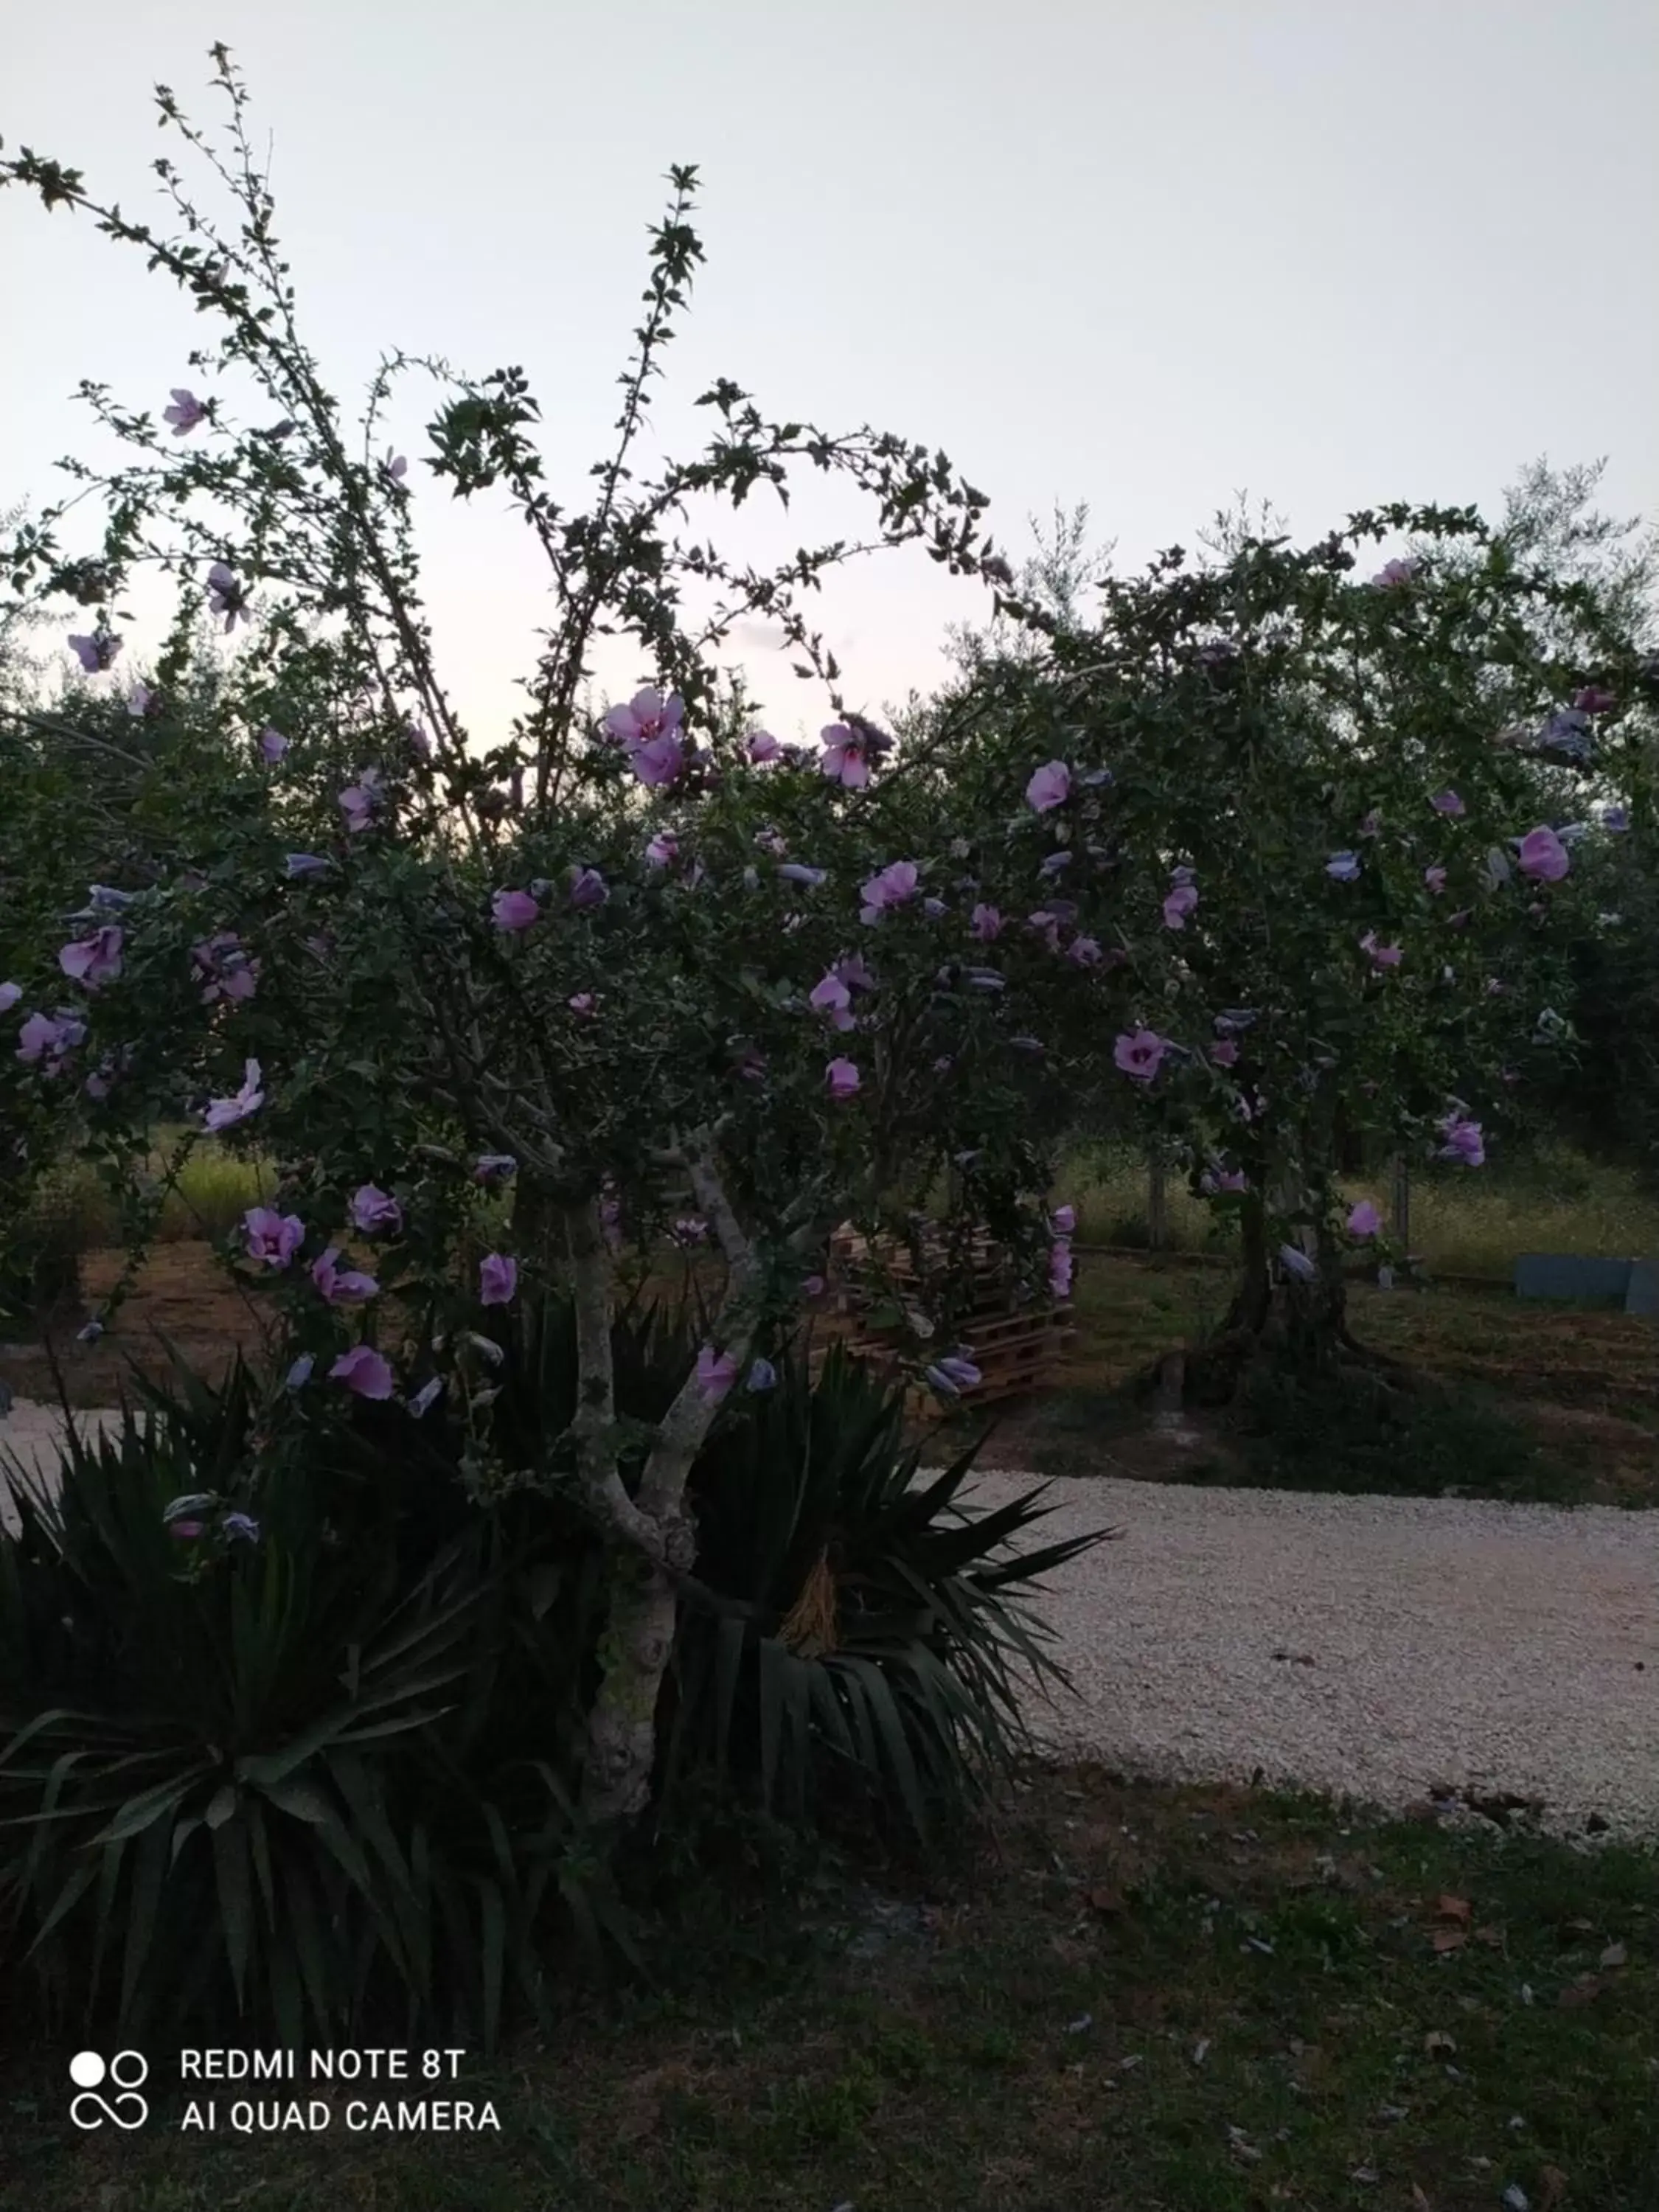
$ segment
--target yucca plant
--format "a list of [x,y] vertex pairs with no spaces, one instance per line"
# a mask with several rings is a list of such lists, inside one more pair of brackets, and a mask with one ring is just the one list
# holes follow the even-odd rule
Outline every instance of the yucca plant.
[[67,1443],[55,1499],[21,1491],[20,1534],[0,1546],[0,1948],[13,1978],[29,1966],[47,2015],[113,2016],[134,2033],[163,2021],[241,2018],[295,2043],[381,2018],[494,2040],[508,1990],[544,2012],[549,1934],[574,1922],[595,1942],[627,1933],[583,1851],[563,1775],[501,1717],[523,1715],[538,1688],[559,1687],[560,1583],[545,1559],[526,1583],[514,1533],[481,1512],[411,1571],[404,1547],[342,1540],[334,1474],[287,1466],[257,1496],[258,1520],[237,1502],[256,1391],[240,1369],[222,1389],[150,1390],[147,1419],[129,1409],[114,1437]]
[[[1030,1598],[1040,1579],[1101,1539],[1091,1535],[1036,1547],[1024,1540],[1043,1516],[1042,1486],[988,1514],[964,1510],[959,1501],[980,1444],[970,1446],[929,1485],[917,1485],[921,1449],[904,1445],[903,1393],[833,1346],[816,1382],[799,1345],[779,1352],[770,1389],[733,1391],[693,1471],[689,1492],[698,1528],[697,1566],[684,1580],[671,1692],[664,1705],[658,1826],[674,1820],[690,1784],[753,1790],[763,1807],[798,1821],[812,1817],[827,1789],[929,1839],[991,1777],[1028,1749],[1030,1695],[1064,1683]],[[491,1439],[502,1464],[535,1474],[539,1485],[503,1503],[523,1547],[519,1572],[540,1573],[580,1553],[585,1525],[559,1443],[576,1407],[575,1323],[568,1299],[552,1293],[520,1298],[511,1321],[495,1322],[505,1357],[495,1375]],[[617,1316],[612,1334],[617,1418],[639,1429],[638,1458],[692,1365],[709,1320],[690,1287],[673,1308],[634,1302]],[[459,1431],[380,1408],[366,1418],[395,1464],[436,1449],[459,1459]]]
[[[489,1433],[497,1462],[527,1478],[483,1501],[463,1478],[470,1435],[457,1410],[352,1401],[345,1426],[302,1415],[273,1449],[270,1400],[241,1365],[217,1387],[190,1374],[146,1383],[114,1436],[66,1443],[55,1498],[21,1494],[21,1532],[0,1548],[0,1970],[32,1972],[49,2012],[125,2026],[228,2017],[294,2044],[384,2018],[491,2042],[510,2003],[548,2012],[557,1947],[574,1933],[596,1954],[629,1943],[629,1924],[574,1808],[604,1620],[604,1546],[562,1471],[560,1441],[574,1407],[576,1346],[568,1302],[548,1294],[495,1322],[502,1352]],[[662,1734],[657,1833],[715,1785],[799,1822],[849,1798],[926,1838],[1026,1741],[1023,1686],[1058,1679],[1026,1593],[1096,1538],[1019,1548],[1043,1510],[1039,1490],[977,1517],[957,1503],[975,1451],[925,1486],[902,1440],[902,1395],[835,1351],[815,1383],[799,1352],[781,1352],[770,1389],[733,1393],[692,1475],[700,1558],[687,1578]],[[618,1412],[646,1440],[694,1361],[700,1318],[686,1303],[676,1311],[632,1306],[615,1323]]]
[[1028,1601],[1043,1577],[1103,1539],[1091,1534],[1037,1547],[1021,1541],[1044,1515],[1043,1485],[988,1512],[959,1503],[982,1437],[927,1484],[917,1482],[921,1448],[903,1446],[903,1395],[834,1345],[815,1383],[798,1347],[781,1355],[774,1389],[745,1396],[710,1438],[690,1485],[700,1536],[696,1579],[685,1594],[665,1746],[663,1802],[691,1775],[755,1783],[764,1807],[803,1819],[828,1795],[842,1804],[855,1796],[878,1818],[900,1817],[923,1840],[1029,1747],[1030,1695],[1066,1680],[1047,1649],[1050,1633]]

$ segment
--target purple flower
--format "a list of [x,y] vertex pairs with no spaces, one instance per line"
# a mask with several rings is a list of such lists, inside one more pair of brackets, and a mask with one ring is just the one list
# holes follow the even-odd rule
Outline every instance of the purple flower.
[[1310,1281],[1316,1279],[1317,1270],[1314,1261],[1298,1247],[1287,1243],[1279,1248],[1278,1256],[1285,1273],[1302,1281]]
[[1242,1170],[1219,1171],[1213,1179],[1218,1194],[1238,1194],[1249,1190],[1249,1180],[1247,1175]]
[[613,708],[605,715],[603,726],[610,738],[629,750],[677,734],[684,716],[684,702],[677,693],[665,700],[656,687],[644,687],[626,705]]
[[90,635],[70,635],[68,641],[87,674],[95,674],[107,670],[121,650],[122,640],[100,629]]
[[833,974],[851,989],[856,991],[873,992],[878,987],[877,978],[868,967],[860,953],[855,952],[840,958],[835,964]]
[[1043,876],[1054,876],[1073,865],[1075,855],[1069,848],[1062,848],[1048,854],[1040,864],[1038,872]]
[[970,918],[970,931],[974,937],[982,942],[993,941],[1001,933],[1004,925],[1003,919],[998,908],[989,904],[979,903],[973,908]]
[[216,562],[208,569],[208,606],[213,614],[225,616],[225,634],[230,634],[238,620],[247,621],[244,590],[233,571],[224,562]]
[[233,1097],[210,1101],[204,1117],[204,1127],[210,1132],[230,1127],[250,1117],[264,1102],[264,1093],[261,1086],[261,1064],[252,1057],[245,1061],[244,1082]]
[[517,1162],[514,1156],[503,1154],[480,1155],[477,1160],[472,1173],[472,1179],[482,1186],[495,1187],[509,1179],[516,1171]]
[[915,896],[919,885],[919,872],[915,863],[909,861],[896,861],[885,866],[862,886],[860,896],[865,902],[860,918],[866,924],[873,922],[888,908],[903,903]]
[[242,1511],[232,1511],[224,1516],[221,1523],[222,1533],[228,1538],[258,1543],[259,1536],[259,1523],[254,1518]]
[[800,1296],[806,1300],[814,1299],[823,1295],[825,1288],[825,1280],[822,1275],[814,1273],[804,1279],[800,1287]]
[[1430,803],[1436,811],[1445,817],[1457,818],[1466,815],[1467,808],[1460,795],[1455,790],[1446,789],[1434,795]]
[[314,1285],[329,1304],[336,1305],[362,1303],[378,1294],[379,1285],[374,1279],[361,1272],[337,1267],[340,1248],[331,1245],[313,1262],[310,1273]]
[[295,1215],[279,1216],[271,1209],[262,1206],[249,1209],[243,1217],[247,1255],[274,1269],[286,1269],[304,1241],[305,1231],[303,1221]]
[[60,969],[67,975],[93,989],[120,975],[124,932],[115,925],[105,925],[90,938],[63,946],[58,955]]
[[700,1348],[696,1370],[696,1376],[699,1387],[705,1397],[716,1401],[724,1397],[737,1378],[739,1363],[731,1352],[717,1352],[711,1345],[706,1343]]
[[481,1303],[487,1306],[503,1305],[511,1302],[516,1292],[518,1276],[517,1261],[509,1256],[492,1253],[485,1255],[479,1264],[479,1292]]
[[1613,694],[1598,686],[1590,685],[1576,691],[1571,702],[1574,708],[1583,714],[1595,714],[1610,712],[1617,703]]
[[1162,911],[1164,926],[1172,930],[1184,930],[1186,919],[1198,906],[1200,894],[1192,884],[1180,884],[1171,890],[1164,900]]
[[1231,1039],[1220,1039],[1210,1047],[1210,1058],[1213,1063],[1228,1067],[1235,1066],[1239,1057],[1239,1048],[1236,1041]]
[[1412,581],[1419,571],[1421,564],[1418,558],[1409,557],[1390,559],[1371,580],[1374,586],[1383,588],[1405,585]]
[[390,483],[401,485],[407,473],[408,465],[406,457],[395,454],[389,447],[380,465],[383,476]]
[[1056,1208],[1050,1217],[1049,1225],[1055,1237],[1068,1238],[1073,1234],[1076,1224],[1075,1208],[1068,1203]]
[[1485,1155],[1481,1124],[1455,1114],[1439,1125],[1445,1141],[1436,1156],[1474,1167],[1484,1165]]
[[858,1066],[844,1057],[838,1057],[827,1064],[825,1073],[831,1097],[838,1103],[852,1097],[860,1090],[861,1079]]
[[1630,819],[1627,809],[1621,805],[1613,804],[1604,808],[1601,817],[1602,826],[1610,832],[1620,834],[1628,830]]
[[569,1011],[579,1019],[589,1018],[596,1010],[598,1001],[594,994],[583,992],[570,995],[567,1002]]
[[668,867],[678,858],[679,849],[678,839],[671,833],[663,832],[653,836],[645,848],[645,858],[648,865],[655,868]]
[[609,892],[603,876],[594,868],[579,866],[569,872],[569,898],[571,905],[580,909],[592,909],[608,901]]
[[160,704],[161,696],[159,691],[141,680],[135,683],[127,700],[127,713],[132,719],[144,719]]
[[983,1380],[982,1371],[970,1358],[958,1353],[945,1357],[926,1370],[926,1379],[939,1395],[951,1399],[957,1398],[963,1390],[977,1387]]
[[750,1393],[761,1393],[775,1389],[778,1380],[776,1370],[770,1362],[763,1358],[757,1358],[752,1362],[745,1383],[745,1389]]
[[1358,834],[1366,836],[1375,836],[1380,830],[1382,819],[1381,811],[1374,808],[1367,811],[1358,825]]
[[319,873],[329,868],[333,864],[326,858],[313,854],[290,853],[286,857],[285,874],[289,879],[301,878]]
[[13,981],[0,983],[0,1012],[7,1012],[18,1002],[22,995],[21,988]]
[[1369,1238],[1379,1234],[1382,1226],[1382,1217],[1372,1202],[1366,1199],[1356,1204],[1347,1216],[1346,1226],[1349,1233],[1356,1237]]
[[289,739],[274,726],[267,725],[259,732],[258,739],[258,750],[266,763],[274,764],[281,761],[289,748]]
[[[1087,967],[1098,966],[1103,958],[1102,949],[1097,940],[1089,936],[1080,934],[1073,939],[1066,950],[1066,957],[1075,964]],[[1184,924],[1176,923],[1170,926],[1179,927]],[[1169,904],[1166,901],[1166,917]]]
[[337,803],[345,817],[348,831],[353,834],[362,832],[372,826],[374,811],[381,797],[381,779],[378,771],[371,769],[361,772],[358,782],[340,792]]
[[822,774],[850,789],[864,788],[869,783],[869,771],[866,742],[862,735],[842,722],[824,726],[820,734],[824,748],[819,764]]
[[630,763],[640,781],[650,787],[669,784],[680,775],[686,765],[683,742],[677,732],[668,732],[629,749]]
[[174,436],[185,436],[207,417],[209,409],[186,388],[173,388],[170,395],[173,404],[162,411],[162,419],[172,426]]
[[1595,750],[1595,732],[1589,715],[1573,708],[1553,713],[1537,735],[1540,750],[1580,767],[1588,764]]
[[260,963],[249,957],[241,948],[240,938],[234,932],[222,932],[191,948],[191,958],[196,979],[203,982],[202,1002],[210,1005],[222,998],[229,1000],[246,1001],[255,996]]
[[1347,883],[1357,880],[1361,872],[1361,864],[1353,851],[1346,849],[1332,855],[1326,865],[1325,872],[1334,880]]
[[817,1012],[824,1015],[836,1030],[846,1032],[854,1027],[854,1018],[850,1012],[851,993],[845,982],[832,971],[823,976],[809,995],[809,1004]]
[[1049,1253],[1048,1286],[1054,1298],[1063,1300],[1070,1295],[1073,1273],[1073,1260],[1069,1241],[1062,1238],[1053,1244]]
[[179,1540],[191,1540],[202,1537],[206,1525],[199,1521],[190,1519],[179,1519],[167,1523],[167,1532],[172,1538]]
[[307,1353],[301,1355],[294,1361],[285,1377],[285,1388],[291,1391],[295,1391],[303,1387],[309,1380],[314,1369],[315,1362],[313,1355]]
[[1070,769],[1063,762],[1053,761],[1038,769],[1029,781],[1024,795],[1028,804],[1036,812],[1049,811],[1064,803],[1070,794],[1072,777]]
[[1115,1066],[1135,1080],[1150,1082],[1155,1076],[1169,1048],[1168,1041],[1150,1030],[1142,1029],[1132,1033],[1121,1033],[1115,1040],[1114,1056]]
[[1438,895],[1445,890],[1449,873],[1443,866],[1431,865],[1424,871],[1424,882],[1432,893]]
[[527,929],[539,919],[540,908],[537,901],[527,890],[500,890],[494,893],[491,902],[491,916],[495,926],[502,932],[515,933]]
[[357,1189],[350,1200],[349,1213],[354,1225],[365,1235],[383,1232],[398,1233],[402,1228],[402,1213],[399,1201],[371,1182],[367,1182]]
[[1530,832],[1519,842],[1519,865],[1522,873],[1536,881],[1558,882],[1569,872],[1570,859],[1565,847],[1554,830],[1541,825]]
[[338,1358],[329,1370],[330,1377],[342,1382],[359,1396],[379,1401],[389,1399],[393,1394],[394,1380],[392,1369],[383,1356],[366,1344],[359,1344]]
[[816,888],[826,881],[827,871],[793,861],[781,863],[776,872],[784,879],[809,888]]
[[776,738],[766,730],[757,730],[750,733],[746,742],[747,757],[751,763],[759,764],[776,759],[781,755],[781,748]]
[[27,1064],[44,1061],[47,1073],[58,1073],[67,1054],[85,1039],[86,1024],[60,1011],[55,1018],[36,1012],[30,1015],[21,1026],[16,1057]]
[[1375,931],[1365,933],[1359,941],[1361,949],[1365,951],[1374,966],[1380,968],[1390,968],[1399,965],[1402,958],[1401,948],[1397,945],[1379,944]]

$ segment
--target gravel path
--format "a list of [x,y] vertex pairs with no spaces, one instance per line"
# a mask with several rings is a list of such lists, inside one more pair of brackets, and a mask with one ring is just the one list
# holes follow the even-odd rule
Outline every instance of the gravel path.
[[[1057,1572],[1043,1604],[1077,1693],[1040,1717],[1048,1740],[1133,1773],[1179,1778],[1291,1783],[1396,1809],[1442,1791],[1540,1800],[1544,1826],[1575,1834],[1596,1820],[1615,1833],[1659,1836],[1659,1513],[1204,1488],[1105,1479],[1054,1482],[1049,1535],[1112,1526],[1124,1534]],[[0,1448],[49,1460],[61,1417],[21,1401],[0,1425]],[[1033,1486],[1033,1476],[986,1471],[969,1495],[988,1506]]]
[[[1293,1784],[1398,1809],[1442,1790],[1475,1797],[1509,1794],[1540,1801],[1543,1826],[1569,1834],[1603,1821],[1611,1832],[1659,1836],[1659,1513],[1197,1487],[1105,1479],[1054,1482],[1048,1528],[1055,1536],[1108,1525],[1124,1533],[1053,1576],[1045,1608],[1078,1693],[1044,1720],[1050,1740],[1138,1775]],[[988,1472],[972,1495],[989,1505],[1030,1486],[1031,1477]]]

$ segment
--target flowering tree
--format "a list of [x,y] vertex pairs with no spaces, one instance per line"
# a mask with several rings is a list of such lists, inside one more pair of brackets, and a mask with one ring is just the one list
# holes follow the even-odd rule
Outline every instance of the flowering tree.
[[[1041,865],[1065,885],[1067,921],[1118,963],[1131,991],[1132,1018],[1110,1042],[1116,1082],[1188,1158],[1194,1188],[1239,1219],[1242,1273],[1224,1329],[1193,1370],[1197,1387],[1226,1392],[1259,1357],[1317,1364],[1369,1358],[1347,1332],[1340,1265],[1346,1249],[1382,1242],[1378,1208],[1340,1197],[1339,1165],[1357,1136],[1481,1166],[1495,1102],[1526,1075],[1531,1054],[1565,1036],[1564,951],[1547,927],[1581,834],[1560,804],[1560,777],[1581,775],[1604,742],[1632,747],[1644,716],[1642,665],[1617,611],[1588,585],[1527,568],[1470,513],[1400,507],[1364,514],[1311,549],[1236,530],[1204,566],[1169,552],[1141,578],[1104,583],[1102,617],[1085,629],[1023,610],[1050,638],[1047,656],[986,666],[979,744],[951,754],[950,785],[972,805],[975,776],[1004,775],[1011,751],[1029,767],[1053,847]],[[1419,550],[1356,576],[1366,545],[1403,532]],[[1023,927],[1051,940],[1055,902],[1045,895]]]
[[[469,383],[428,362],[449,393],[431,424],[427,471],[461,496],[503,487],[548,560],[557,609],[511,735],[484,750],[468,739],[440,682],[418,595],[410,468],[380,427],[402,357],[377,377],[355,443],[303,343],[236,72],[216,48],[231,151],[222,159],[161,88],[161,117],[208,161],[240,210],[234,234],[215,227],[165,158],[155,166],[182,225],[171,239],[90,198],[78,173],[23,150],[0,175],[92,217],[181,286],[222,331],[155,418],[85,386],[95,411],[141,458],[107,478],[76,469],[109,518],[97,552],[72,558],[58,543],[63,506],[19,532],[9,561],[15,587],[88,608],[69,645],[93,685],[125,682],[134,720],[211,754],[165,841],[62,894],[70,924],[17,949],[0,994],[17,1039],[3,1062],[8,1110],[56,1115],[154,1212],[145,1168],[155,1130],[170,1121],[277,1160],[274,1202],[250,1212],[227,1257],[272,1306],[283,1343],[260,1443],[267,1479],[360,1396],[465,1423],[467,1475],[482,1498],[522,1480],[570,1483],[613,1540],[610,1615],[584,1769],[589,1814],[622,1819],[644,1802],[679,1575],[696,1556],[684,1500],[689,1470],[728,1392],[768,1386],[767,1349],[793,1325],[836,1222],[892,1220],[945,1180],[953,1213],[995,1218],[1036,1283],[1068,1274],[1067,1220],[1045,1212],[1050,1169],[1021,1111],[1054,971],[999,963],[988,917],[1027,865],[1038,801],[998,789],[983,819],[943,831],[879,732],[840,708],[835,666],[798,604],[848,547],[805,550],[778,572],[737,568],[671,531],[691,496],[778,493],[802,466],[848,476],[874,502],[878,546],[921,542],[956,574],[1008,576],[978,526],[985,500],[923,448],[868,430],[842,437],[767,418],[727,380],[702,395],[718,427],[702,456],[640,483],[628,465],[701,249],[687,220],[695,173],[674,170],[612,452],[586,514],[554,503],[530,434],[538,409],[516,368]],[[617,1419],[610,1329],[617,1244],[663,1226],[685,1188],[726,1265],[726,1289],[696,1365],[660,1424],[643,1437]],[[504,1464],[492,1435],[493,1322],[560,1266],[574,1299],[580,1410],[542,1468]],[[733,623],[752,615],[779,625],[837,706],[820,748],[788,748],[757,726],[716,657]],[[123,659],[125,580],[144,561],[181,580],[180,628],[164,665],[143,674]],[[209,720],[185,714],[184,635],[203,610],[240,645]],[[595,638],[618,630],[637,641],[650,680],[596,724],[581,709]],[[1109,970],[1073,945],[1064,982],[1109,1024]],[[947,1394],[969,1370],[937,1344],[928,1370]]]

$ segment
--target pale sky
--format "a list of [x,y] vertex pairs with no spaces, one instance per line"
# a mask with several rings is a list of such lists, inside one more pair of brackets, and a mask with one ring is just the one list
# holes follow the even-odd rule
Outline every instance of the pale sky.
[[[671,162],[702,167],[698,227],[708,254],[657,410],[670,451],[685,452],[696,392],[730,374],[770,413],[843,430],[866,421],[939,447],[992,498],[991,528],[1017,563],[1031,548],[1026,517],[1085,500],[1120,569],[1195,532],[1240,490],[1270,500],[1302,536],[1392,498],[1497,506],[1524,462],[1609,459],[1601,501],[1615,513],[1659,514],[1659,9],[1649,0],[86,0],[72,9],[0,0],[0,137],[83,169],[94,192],[162,223],[149,161],[179,144],[155,128],[150,85],[169,82],[198,122],[217,120],[204,49],[221,38],[235,52],[272,144],[277,210],[310,341],[349,413],[381,350],[437,351],[473,373],[521,363],[543,403],[550,488],[576,503],[604,452]],[[56,457],[100,450],[70,394],[85,375],[134,407],[162,407],[205,329],[173,285],[76,216],[0,195],[0,506],[54,496]],[[429,592],[447,682],[478,738],[499,735],[546,604],[527,532],[494,507],[463,508],[415,467]],[[945,623],[988,613],[982,594],[910,554],[884,556],[828,583],[820,609],[853,704],[870,710],[939,678]],[[758,649],[745,656],[767,720],[785,737],[825,720],[826,699]],[[764,538],[775,552],[859,528],[857,507],[819,499]],[[431,387],[410,384],[393,410],[398,445],[417,456]],[[618,692],[645,673],[629,658],[603,672]]]

